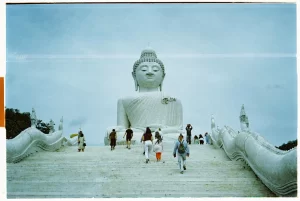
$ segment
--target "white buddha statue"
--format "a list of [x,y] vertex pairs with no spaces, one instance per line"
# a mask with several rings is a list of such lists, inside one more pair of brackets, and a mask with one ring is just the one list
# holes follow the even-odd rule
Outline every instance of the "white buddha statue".
[[125,97],[118,100],[117,113],[117,127],[115,127],[116,131],[124,131],[128,128],[145,132],[146,127],[149,127],[153,131],[161,128],[162,133],[166,134],[169,133],[177,133],[182,132],[183,123],[182,121],[183,117],[182,109],[182,105],[179,99],[170,96],[162,92],[162,87],[163,81],[166,75],[165,72],[165,68],[162,62],[158,59],[154,50],[148,48],[143,50],[139,59],[134,63],[132,75],[135,83],[135,90],[139,92],[135,96]]

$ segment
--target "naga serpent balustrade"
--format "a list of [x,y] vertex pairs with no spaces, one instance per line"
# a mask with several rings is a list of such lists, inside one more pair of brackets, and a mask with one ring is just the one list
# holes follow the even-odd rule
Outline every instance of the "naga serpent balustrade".
[[222,148],[231,160],[242,160],[247,163],[262,182],[274,193],[279,196],[296,196],[297,192],[297,147],[287,151],[280,150],[266,141],[262,136],[257,133],[243,128],[248,128],[249,123],[245,126],[244,122],[241,119],[242,131],[237,132],[228,126],[224,126],[222,129],[216,128],[214,117],[212,115],[211,122],[211,136],[212,144],[217,148]]

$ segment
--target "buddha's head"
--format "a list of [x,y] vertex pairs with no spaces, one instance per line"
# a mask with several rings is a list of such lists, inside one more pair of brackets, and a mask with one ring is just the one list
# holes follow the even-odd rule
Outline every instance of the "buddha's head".
[[135,90],[138,91],[154,91],[158,90],[162,91],[162,85],[165,75],[165,71],[163,63],[157,58],[155,51],[149,48],[146,49],[142,51],[140,59],[135,62],[133,66],[133,70],[132,74],[135,84]]

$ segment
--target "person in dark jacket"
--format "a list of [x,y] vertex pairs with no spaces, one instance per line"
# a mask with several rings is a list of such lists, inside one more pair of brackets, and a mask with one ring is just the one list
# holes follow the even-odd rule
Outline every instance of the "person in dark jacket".
[[191,144],[191,134],[192,136],[191,132],[193,128],[191,125],[192,124],[187,124],[186,130],[187,136],[187,143]]
[[200,145],[204,144],[204,139],[201,133],[199,136],[199,139]]
[[124,138],[126,134],[126,141],[127,147],[126,148],[130,149],[131,142],[132,136],[133,138],[133,133],[132,129],[128,128],[125,133],[123,137]]

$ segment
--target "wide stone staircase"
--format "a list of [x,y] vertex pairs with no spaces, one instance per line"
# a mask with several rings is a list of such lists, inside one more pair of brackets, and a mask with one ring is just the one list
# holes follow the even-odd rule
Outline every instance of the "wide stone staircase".
[[262,183],[255,175],[251,169],[242,161],[232,161],[227,157],[222,149],[216,149],[212,146],[207,144],[203,145],[195,144],[190,145],[190,156],[187,160],[187,169],[184,174],[180,174],[177,159],[172,156],[174,143],[164,143],[164,151],[162,154],[162,161],[156,163],[155,153],[151,152],[150,161],[147,165],[143,153],[142,144],[135,145],[129,150],[123,145],[117,146],[115,150],[111,151],[109,146],[99,147],[87,146],[85,152],[77,152],[77,147],[65,147],[56,152],[38,152],[15,164],[7,163],[7,198],[108,198],[113,197],[117,198],[126,197],[140,198],[147,197],[266,197],[276,197],[267,187],[265,187]]

